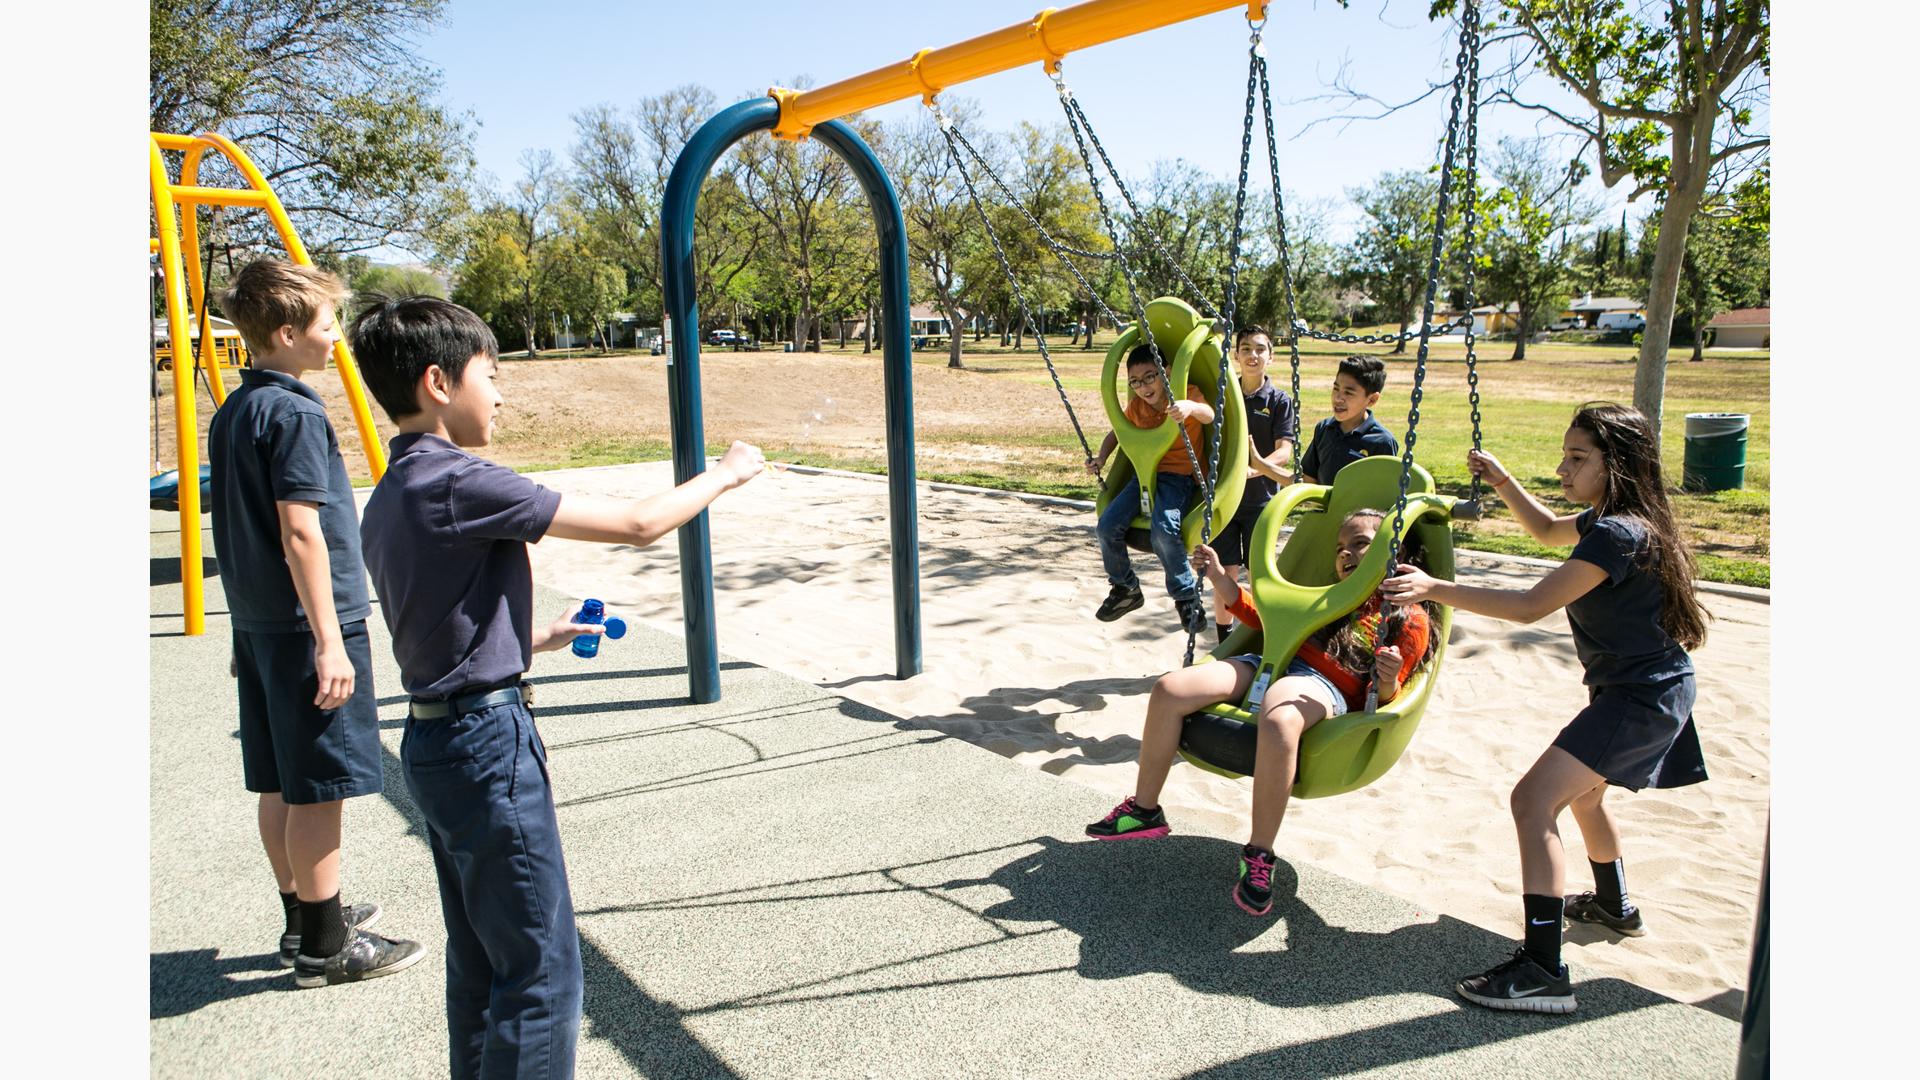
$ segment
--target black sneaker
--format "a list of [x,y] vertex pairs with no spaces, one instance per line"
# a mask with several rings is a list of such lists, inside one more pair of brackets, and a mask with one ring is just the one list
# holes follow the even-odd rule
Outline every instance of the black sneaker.
[[1547,972],[1521,948],[1508,960],[1488,971],[1460,980],[1456,985],[1457,992],[1471,1002],[1497,1010],[1565,1014],[1574,1011],[1576,1004],[1566,965],[1562,964],[1557,974]]
[[1251,915],[1264,916],[1270,912],[1272,904],[1272,891],[1271,882],[1275,861],[1274,853],[1250,845],[1243,848],[1238,867],[1238,877],[1231,894],[1236,906]]
[[[383,910],[377,903],[367,902],[347,905],[343,908],[343,915],[349,928],[369,928],[378,921]],[[283,934],[280,940],[278,958],[281,967],[294,968],[302,938],[302,934]]]
[[1176,600],[1176,607],[1182,632],[1197,635],[1201,634],[1205,628],[1208,616],[1204,606],[1197,597],[1183,600]]
[[1087,825],[1085,831],[1088,836],[1102,840],[1164,837],[1172,831],[1162,808],[1157,806],[1151,812],[1141,810],[1130,795],[1100,821]]
[[1643,937],[1647,931],[1639,908],[1632,908],[1623,916],[1616,916],[1598,901],[1596,892],[1585,892],[1575,895],[1564,896],[1564,915],[1569,920],[1600,925],[1627,937]]
[[426,956],[426,950],[418,942],[391,938],[356,929],[346,946],[332,957],[316,958],[301,954],[296,957],[294,980],[297,987],[308,988],[352,982],[393,974],[412,966]]
[[1111,622],[1132,611],[1136,610],[1144,605],[1144,595],[1138,586],[1123,586],[1115,585],[1096,613],[1096,619],[1105,622]]

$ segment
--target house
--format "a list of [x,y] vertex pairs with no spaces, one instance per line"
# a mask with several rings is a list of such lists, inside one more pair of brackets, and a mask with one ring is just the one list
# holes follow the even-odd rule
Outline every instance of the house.
[[[1477,337],[1515,330],[1520,315],[1517,304],[1509,303],[1501,306],[1487,305],[1478,306],[1473,309],[1473,332]],[[1434,319],[1436,326],[1445,326],[1460,318],[1462,313],[1457,310],[1436,312]]]
[[1583,327],[1590,329],[1597,328],[1602,314],[1636,314],[1644,318],[1646,313],[1643,301],[1627,297],[1595,297],[1590,293],[1570,304],[1560,315],[1560,319],[1577,318]]
[[[909,336],[916,340],[928,337],[946,337],[952,332],[950,321],[942,310],[930,302],[911,305],[909,313]],[[862,317],[841,320],[843,336],[850,339],[862,337],[867,321]],[[962,309],[963,322],[972,318],[971,314]]]
[[1770,348],[1770,308],[1743,308],[1722,313],[1707,323],[1705,328],[1712,332],[1712,345],[1719,348]]
[[[227,367],[250,367],[250,359],[240,333],[231,322],[218,316],[208,316],[209,328],[220,363]],[[162,371],[171,370],[173,358],[167,319],[157,317],[153,322],[152,340],[154,349],[153,356],[157,368]],[[197,356],[200,335],[200,318],[191,315],[187,320],[189,339]]]

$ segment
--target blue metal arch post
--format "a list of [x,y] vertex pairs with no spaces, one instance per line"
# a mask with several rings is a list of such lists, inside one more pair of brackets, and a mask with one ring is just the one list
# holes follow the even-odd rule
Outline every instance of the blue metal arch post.
[[[920,674],[922,662],[908,304],[908,254],[904,220],[895,191],[878,158],[851,128],[835,120],[815,126],[810,136],[835,150],[851,167],[868,198],[878,234],[882,311],[881,330],[888,456],[890,524],[897,678]],[[715,115],[694,134],[675,163],[666,186],[660,224],[665,312],[677,328],[668,356],[668,388],[675,482],[683,483],[704,470],[706,458],[699,369],[699,330],[693,258],[694,213],[701,188],[719,157],[742,137],[775,127],[779,106],[769,97],[738,103]],[[683,605],[691,697],[696,704],[718,701],[721,696],[713,599],[710,524],[704,511],[678,530]]]

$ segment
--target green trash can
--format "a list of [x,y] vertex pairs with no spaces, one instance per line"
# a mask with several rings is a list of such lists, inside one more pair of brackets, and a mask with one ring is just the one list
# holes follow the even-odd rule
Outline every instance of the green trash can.
[[1693,413],[1685,416],[1683,489],[1694,492],[1707,492],[1743,489],[1749,420],[1748,414],[1720,413]]

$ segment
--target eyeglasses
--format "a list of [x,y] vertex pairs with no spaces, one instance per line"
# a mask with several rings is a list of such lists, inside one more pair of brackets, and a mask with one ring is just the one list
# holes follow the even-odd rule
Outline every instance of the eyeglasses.
[[1127,385],[1132,388],[1139,389],[1143,389],[1149,386],[1159,385],[1161,381],[1160,377],[1154,376],[1139,378],[1127,378]]

